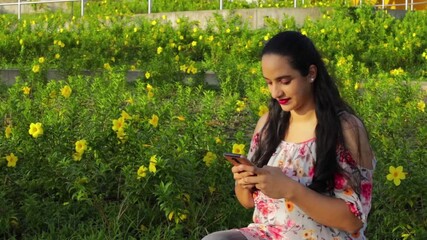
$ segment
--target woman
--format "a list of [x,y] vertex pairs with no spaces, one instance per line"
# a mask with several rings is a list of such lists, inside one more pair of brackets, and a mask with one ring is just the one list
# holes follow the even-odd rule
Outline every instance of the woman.
[[259,119],[254,132],[248,157],[256,166],[239,165],[231,168],[236,182],[235,192],[240,203],[247,208],[254,208],[253,223],[244,228],[217,232],[208,235],[203,240],[218,239],[365,239],[364,231],[367,225],[367,217],[371,207],[372,177],[375,161],[369,142],[367,133],[362,122],[341,98],[336,85],[328,73],[319,53],[310,39],[298,32],[286,31],[278,34],[267,42],[262,52],[262,72],[271,94],[269,112]]

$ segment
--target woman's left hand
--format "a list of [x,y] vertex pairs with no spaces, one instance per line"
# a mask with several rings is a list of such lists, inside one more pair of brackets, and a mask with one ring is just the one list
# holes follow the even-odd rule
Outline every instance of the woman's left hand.
[[245,177],[245,181],[249,184],[254,184],[256,188],[262,192],[269,197],[277,199],[282,198],[287,198],[290,193],[292,192],[296,182],[287,176],[282,172],[281,168],[277,167],[265,166],[261,168],[255,168],[253,172],[257,175]]

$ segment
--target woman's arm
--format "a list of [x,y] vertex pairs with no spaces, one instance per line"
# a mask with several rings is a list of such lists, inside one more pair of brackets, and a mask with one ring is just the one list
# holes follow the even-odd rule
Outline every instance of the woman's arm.
[[[254,184],[248,184],[241,181],[243,178],[254,175],[254,173],[249,171],[242,171],[239,169],[233,166],[232,170],[234,179],[235,179],[236,183],[235,187],[235,191],[237,198],[243,207],[248,208],[253,208],[254,206],[254,202],[252,193],[255,186]],[[255,135],[259,133],[266,122],[268,118],[268,113],[266,113],[259,119],[255,128],[254,133],[252,137],[253,140],[255,136]],[[251,143],[255,146],[252,147],[256,147],[255,144],[258,144],[254,142]],[[250,160],[253,161],[253,159]]]
[[245,186],[238,183],[238,181],[236,181],[235,191],[236,195],[237,198],[242,206],[248,209],[254,207],[254,201],[251,189],[253,189],[248,187],[246,189]]
[[350,211],[349,207],[344,200],[320,194],[294,181],[292,191],[289,191],[287,199],[295,204],[303,211],[317,222],[326,226],[340,229],[349,233],[355,233],[363,226],[363,222]]

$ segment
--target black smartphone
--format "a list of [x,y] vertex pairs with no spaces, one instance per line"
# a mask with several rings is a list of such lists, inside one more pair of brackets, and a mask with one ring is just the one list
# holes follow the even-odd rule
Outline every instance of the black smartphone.
[[225,153],[223,154],[227,161],[228,161],[235,166],[242,164],[252,166],[254,165],[251,161],[246,158],[246,156],[239,154],[229,153]]

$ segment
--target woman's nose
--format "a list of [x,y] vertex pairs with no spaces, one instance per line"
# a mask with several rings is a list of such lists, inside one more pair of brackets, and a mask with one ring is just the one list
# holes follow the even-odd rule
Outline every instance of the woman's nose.
[[279,85],[280,84],[275,84],[273,83],[270,88],[270,90],[272,98],[278,98],[282,97],[283,93],[284,94],[282,90]]

